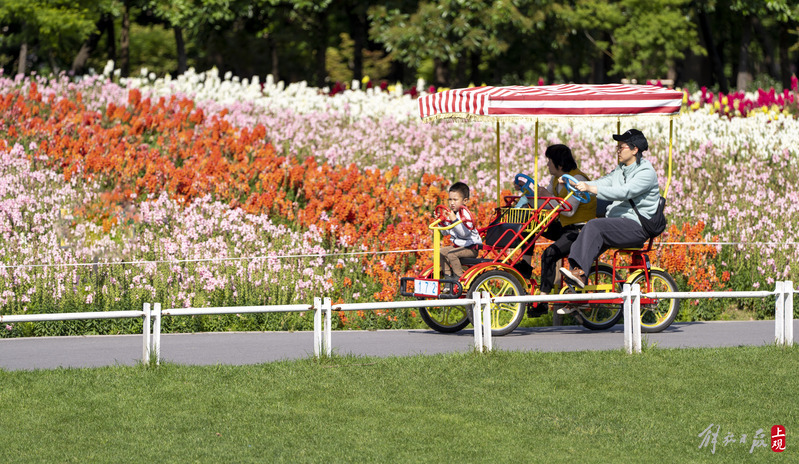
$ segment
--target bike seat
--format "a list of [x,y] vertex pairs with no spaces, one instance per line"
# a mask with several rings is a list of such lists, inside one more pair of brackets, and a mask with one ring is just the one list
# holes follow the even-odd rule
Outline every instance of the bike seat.
[[469,266],[484,263],[491,262],[495,260],[484,258],[461,258],[460,261],[462,265],[466,265]]

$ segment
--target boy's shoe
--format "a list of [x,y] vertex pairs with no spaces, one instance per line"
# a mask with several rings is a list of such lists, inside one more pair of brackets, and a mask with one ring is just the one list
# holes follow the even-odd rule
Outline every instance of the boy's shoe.
[[541,316],[545,314],[549,311],[548,304],[545,302],[539,302],[536,307],[533,303],[527,303],[526,308],[526,314],[528,318],[532,318]]
[[583,270],[577,267],[572,268],[571,270],[561,267],[560,270],[564,277],[577,286],[584,288],[587,283],[588,279]]

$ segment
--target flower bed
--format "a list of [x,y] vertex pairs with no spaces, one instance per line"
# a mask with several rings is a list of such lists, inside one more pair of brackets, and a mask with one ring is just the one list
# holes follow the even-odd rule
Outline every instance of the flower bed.
[[[330,296],[339,301],[393,300],[398,277],[416,271],[430,261],[430,252],[382,253],[387,251],[429,249],[431,210],[445,200],[448,183],[461,179],[473,186],[480,221],[489,220],[497,188],[494,163],[495,135],[492,125],[451,123],[423,124],[415,118],[415,101],[401,93],[341,91],[332,97],[304,86],[259,85],[207,74],[201,79],[190,74],[171,81],[128,80],[123,87],[99,76],[71,83],[67,78],[0,79],[0,149],[4,183],[0,192],[2,243],[6,266],[0,279],[3,312],[131,309],[146,301],[160,301],[168,307],[309,302],[312,296]],[[796,236],[798,190],[787,174],[796,169],[799,124],[793,117],[776,120],[761,112],[746,118],[723,119],[701,107],[678,118],[674,148],[675,168],[667,211],[672,224],[663,240],[670,242],[735,241],[735,246],[663,245],[655,258],[688,290],[745,289],[770,286],[774,279],[798,279],[788,263],[798,258],[797,247],[783,244]],[[501,178],[506,188],[516,172],[532,173],[536,143],[541,154],[548,143],[570,144],[584,171],[595,177],[613,168],[615,120],[546,121],[536,142],[529,124],[503,125]],[[310,316],[197,318],[166,330],[305,328]],[[642,129],[651,141],[650,155],[665,188],[669,121],[643,118],[628,122]],[[401,327],[418,324],[414,312],[338,315],[339,327]],[[65,323],[59,333],[132,330],[123,323]],[[716,318],[721,308],[702,303],[683,311],[684,319]],[[66,267],[65,263],[113,262],[149,261],[145,263]],[[15,328],[16,333],[40,333],[30,326]]]

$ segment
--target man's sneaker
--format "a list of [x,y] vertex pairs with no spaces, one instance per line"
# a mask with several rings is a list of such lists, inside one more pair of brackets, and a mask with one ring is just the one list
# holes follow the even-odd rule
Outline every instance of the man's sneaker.
[[582,269],[576,267],[570,270],[563,267],[561,267],[560,270],[564,277],[577,286],[584,288],[588,280],[585,274]]
[[556,313],[560,315],[565,315],[569,314],[573,312],[577,309],[575,306],[567,304],[561,307],[556,310]]

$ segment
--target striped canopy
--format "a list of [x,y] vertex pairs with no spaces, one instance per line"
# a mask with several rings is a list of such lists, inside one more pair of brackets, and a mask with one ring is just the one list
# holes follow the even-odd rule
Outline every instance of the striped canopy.
[[595,85],[561,84],[562,85],[493,87],[489,86],[454,89],[423,96],[418,99],[421,118],[426,121],[445,118],[502,120],[531,119],[542,117],[668,115],[679,114],[683,96],[682,92],[649,85],[631,85],[615,84]]

